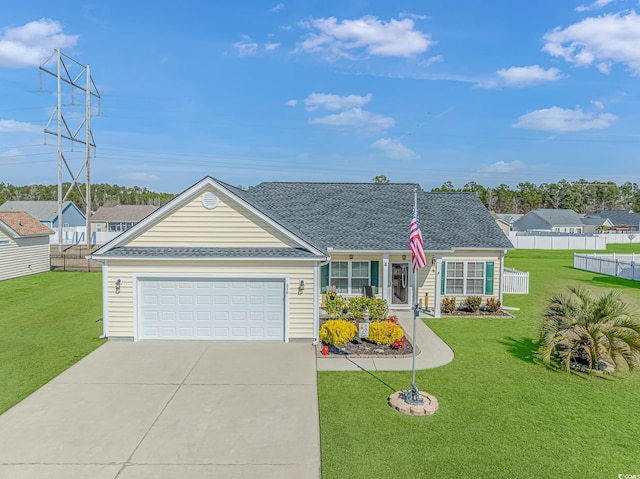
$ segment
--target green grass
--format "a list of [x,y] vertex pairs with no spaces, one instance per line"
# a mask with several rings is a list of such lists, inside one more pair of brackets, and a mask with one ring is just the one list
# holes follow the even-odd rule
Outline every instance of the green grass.
[[95,320],[102,318],[101,273],[49,272],[0,282],[0,415],[103,343],[99,338],[102,332],[102,323]]
[[[455,352],[455,361],[443,367],[417,372],[417,385],[439,398],[440,409],[434,417],[413,417],[400,415],[385,404],[388,396],[394,391],[409,388],[411,372],[322,372],[318,374],[323,478],[427,477],[534,478],[614,478],[621,474],[640,474],[640,373],[624,379],[585,378],[549,370],[537,363],[535,354],[538,323],[549,296],[565,289],[568,284],[579,284],[593,289],[622,288],[630,302],[640,305],[640,284],[572,269],[573,251],[513,250],[507,256],[506,265],[530,272],[530,295],[505,295],[505,305],[521,308],[515,319],[483,319],[461,318],[431,319],[426,322]],[[640,246],[614,245],[608,252],[640,252]]]

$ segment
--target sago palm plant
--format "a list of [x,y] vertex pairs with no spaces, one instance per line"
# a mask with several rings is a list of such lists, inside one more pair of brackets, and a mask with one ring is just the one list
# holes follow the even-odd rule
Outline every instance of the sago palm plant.
[[539,353],[541,360],[548,366],[557,366],[568,371],[579,371],[587,373],[605,372],[614,373],[626,373],[640,365],[640,323],[637,312],[629,307],[619,291],[610,291],[597,297],[587,290],[579,287],[569,287],[570,294],[555,295],[550,299],[540,328]]

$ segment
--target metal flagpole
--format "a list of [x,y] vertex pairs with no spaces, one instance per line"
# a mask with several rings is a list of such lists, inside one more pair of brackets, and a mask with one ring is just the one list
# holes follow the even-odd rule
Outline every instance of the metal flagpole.
[[[412,374],[411,391],[405,391],[405,402],[410,404],[419,405],[424,403],[424,399],[420,395],[418,387],[416,383],[416,330],[417,318],[419,314],[418,301],[418,289],[416,260],[414,256],[412,264],[414,272],[413,295],[413,328],[412,369]],[[417,219],[417,189],[414,189],[414,214]]]

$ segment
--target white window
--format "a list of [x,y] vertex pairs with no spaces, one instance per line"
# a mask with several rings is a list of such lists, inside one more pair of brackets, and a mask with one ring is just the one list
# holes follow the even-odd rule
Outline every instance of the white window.
[[0,246],[7,245],[11,244],[11,241],[9,240],[0,239]]
[[332,261],[330,264],[330,277],[329,284],[334,285],[338,294],[360,294],[363,287],[370,284],[370,261]]
[[445,279],[445,294],[450,295],[480,295],[484,294],[485,277],[485,262],[451,262],[446,262]]

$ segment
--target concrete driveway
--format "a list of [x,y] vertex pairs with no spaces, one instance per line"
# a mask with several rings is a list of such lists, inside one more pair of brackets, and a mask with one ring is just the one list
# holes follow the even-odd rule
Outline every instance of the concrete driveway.
[[179,478],[318,478],[320,471],[320,446],[315,351],[311,345],[299,343],[251,342],[146,341],[137,343],[110,341],[0,417],[0,477],[15,478],[167,479]]

